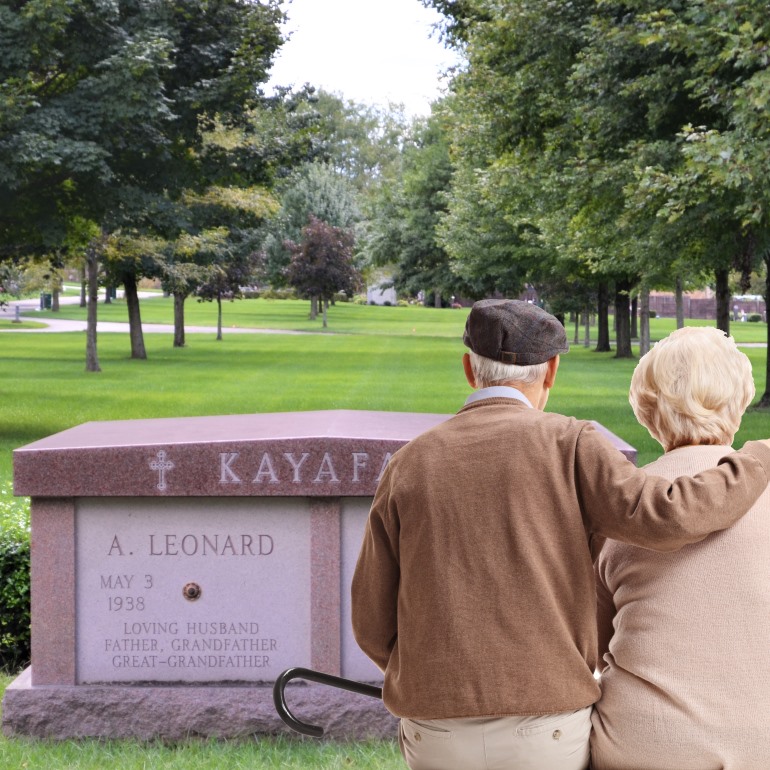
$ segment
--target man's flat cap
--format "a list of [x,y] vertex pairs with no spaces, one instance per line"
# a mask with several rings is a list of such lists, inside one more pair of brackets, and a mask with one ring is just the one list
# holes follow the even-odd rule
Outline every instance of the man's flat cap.
[[477,354],[503,363],[524,366],[539,364],[569,350],[564,326],[554,316],[533,304],[519,300],[497,299],[486,299],[474,303],[467,319],[463,340],[464,344]]

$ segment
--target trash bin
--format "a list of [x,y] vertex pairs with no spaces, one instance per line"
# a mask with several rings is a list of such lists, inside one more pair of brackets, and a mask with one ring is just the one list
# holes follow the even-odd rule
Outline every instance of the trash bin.
[[40,310],[50,310],[52,307],[52,294],[44,292],[40,294]]

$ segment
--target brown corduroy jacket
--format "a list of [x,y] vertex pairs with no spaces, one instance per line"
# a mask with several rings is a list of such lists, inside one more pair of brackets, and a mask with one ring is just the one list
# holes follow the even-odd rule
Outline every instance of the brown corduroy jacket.
[[766,487],[770,476],[770,447],[750,441],[742,451],[728,455],[717,469],[673,482],[646,474],[629,462],[587,422],[536,410],[513,399],[491,398],[467,405],[455,416],[413,440],[393,455],[375,495],[352,585],[353,633],[364,652],[385,672],[383,700],[392,714],[419,719],[558,713],[594,704],[600,693],[593,674],[597,661],[596,604],[590,541],[595,534],[659,550],[674,550],[736,522]]

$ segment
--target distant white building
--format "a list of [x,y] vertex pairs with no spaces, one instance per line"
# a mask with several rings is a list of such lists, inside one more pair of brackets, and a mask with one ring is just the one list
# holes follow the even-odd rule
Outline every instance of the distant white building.
[[367,304],[384,305],[387,303],[394,306],[397,304],[397,294],[394,287],[384,288],[392,282],[392,276],[381,273],[373,276],[373,283],[367,287]]

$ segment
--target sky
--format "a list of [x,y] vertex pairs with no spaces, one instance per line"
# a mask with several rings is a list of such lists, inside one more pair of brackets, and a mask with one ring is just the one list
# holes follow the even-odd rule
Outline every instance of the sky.
[[285,7],[289,20],[283,31],[292,35],[276,56],[267,90],[276,85],[300,87],[306,82],[354,101],[385,106],[390,102],[403,104],[408,116],[429,115],[431,102],[440,96],[445,84],[440,73],[457,61],[457,56],[443,47],[432,27],[441,17],[437,11],[425,8],[419,0],[290,0]]

